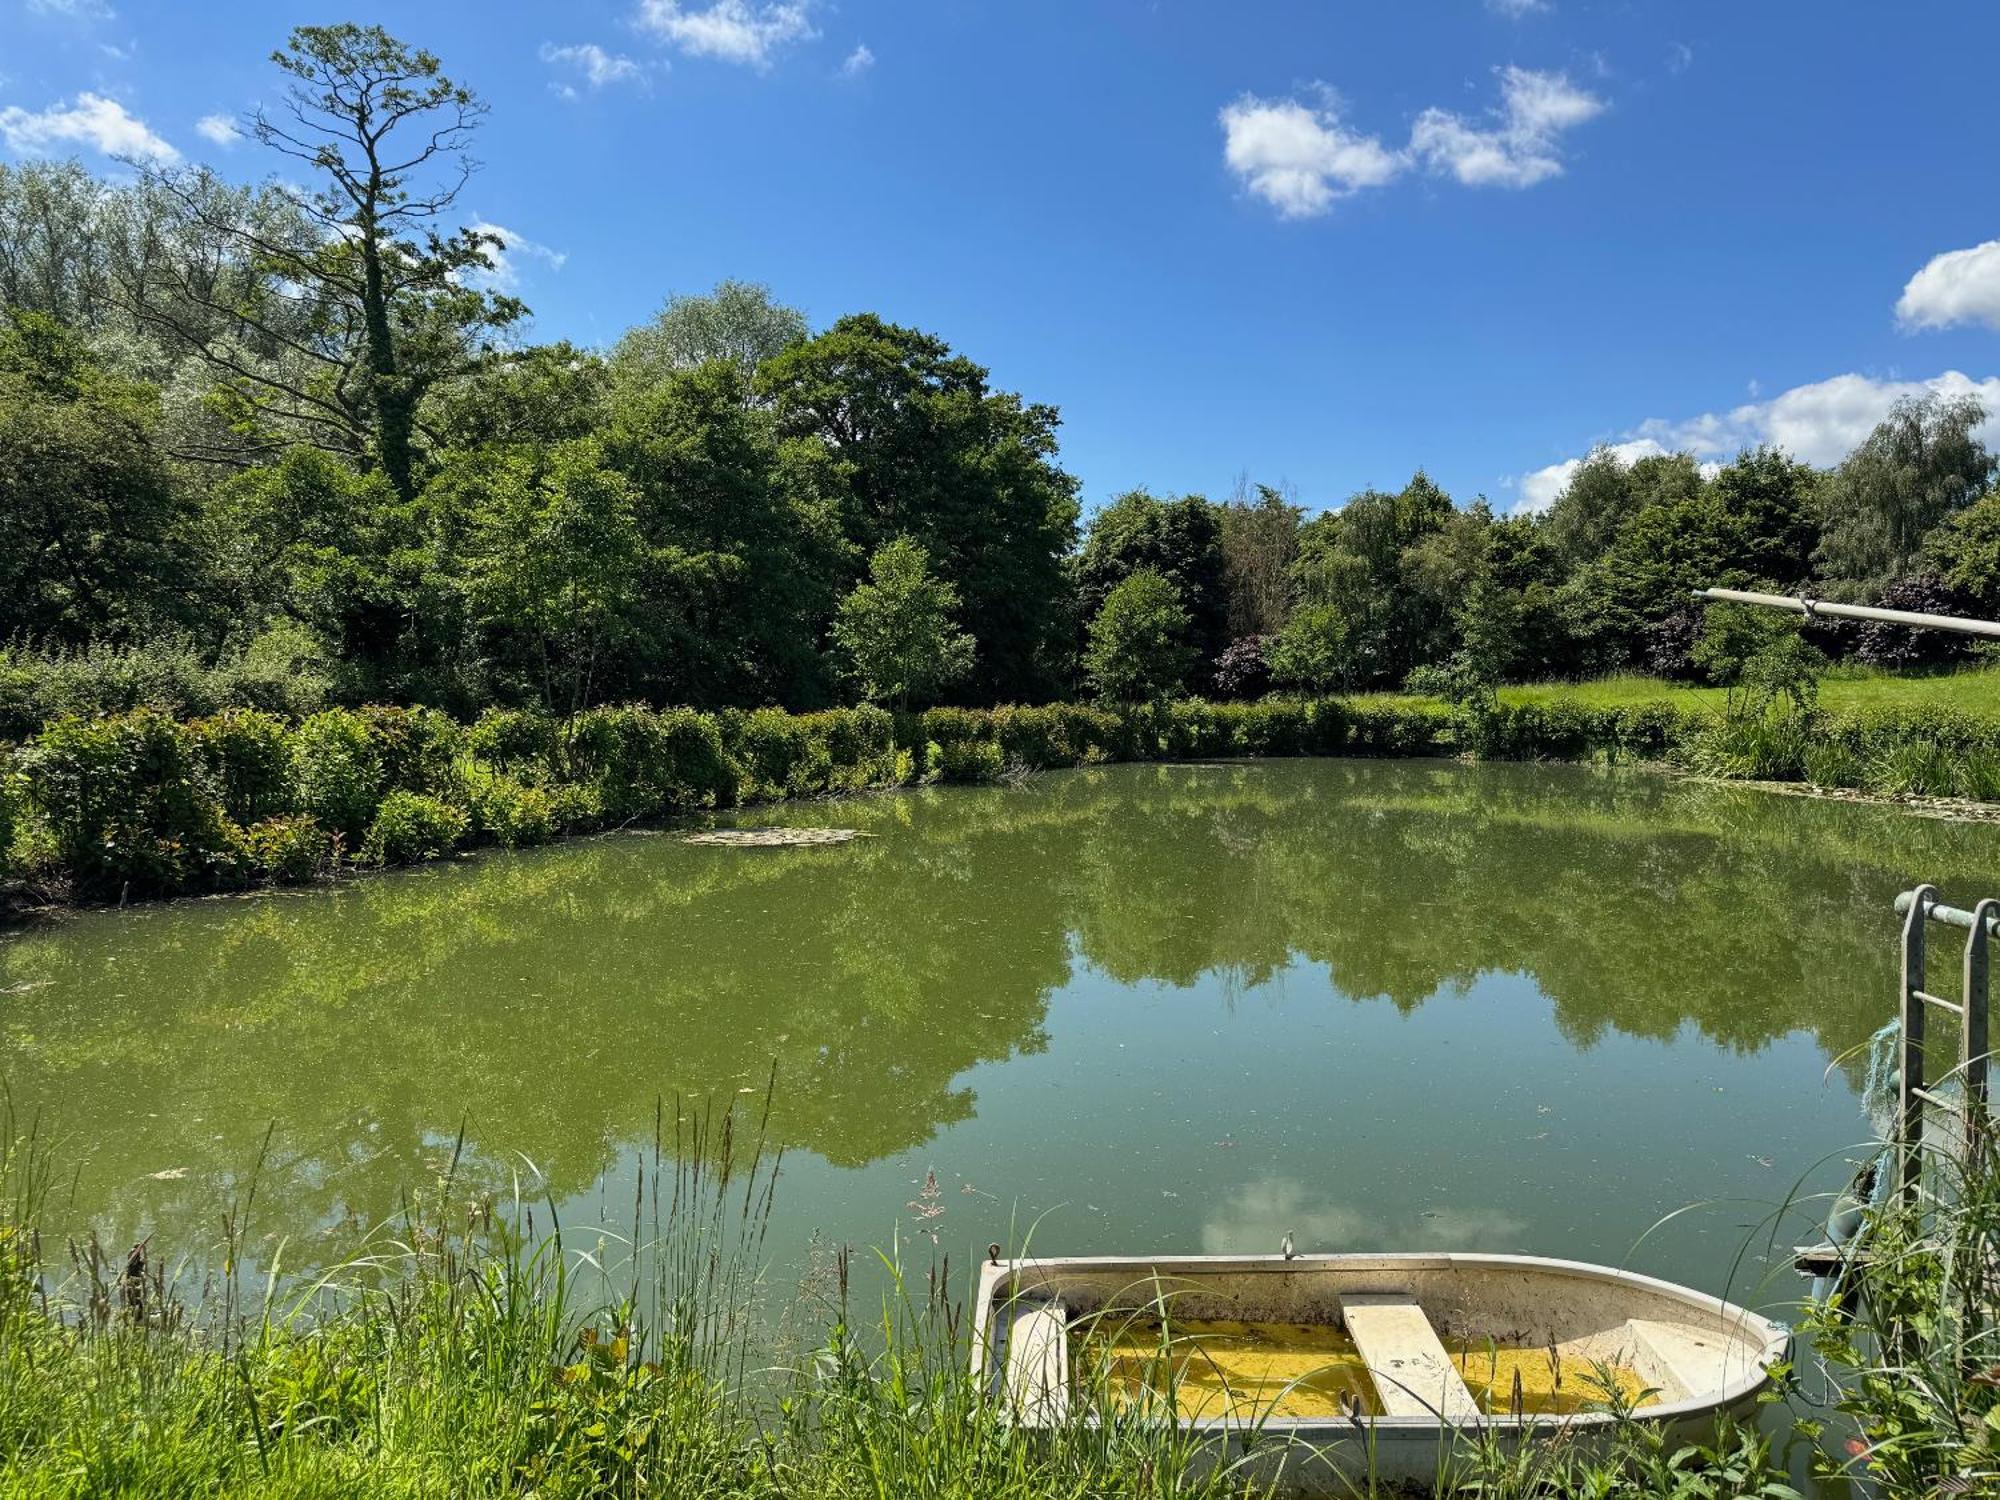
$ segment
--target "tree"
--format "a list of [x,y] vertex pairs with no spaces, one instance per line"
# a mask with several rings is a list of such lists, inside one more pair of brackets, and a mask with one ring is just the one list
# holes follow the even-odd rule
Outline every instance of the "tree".
[[1824,533],[1816,556],[1820,574],[1841,593],[1866,594],[1907,573],[1931,530],[1984,492],[1994,477],[1996,460],[1975,435],[1987,412],[1974,396],[1946,397],[1933,393],[1920,398],[1904,398],[1824,483]]
[[711,361],[644,387],[617,387],[603,438],[607,461],[634,485],[637,520],[650,545],[681,558],[674,591],[654,598],[662,646],[639,689],[665,702],[811,705],[827,702],[832,686],[822,649],[852,552],[842,538],[836,506],[788,472],[770,415],[746,401],[746,381],[729,361]]
[[1337,604],[1322,602],[1303,602],[1295,606],[1286,625],[1270,643],[1265,654],[1274,683],[1320,696],[1352,687],[1358,670],[1351,644],[1349,619]]
[[1291,606],[1290,569],[1297,554],[1302,511],[1274,487],[1259,484],[1255,501],[1235,499],[1221,507],[1221,540],[1228,607],[1228,630],[1232,637],[1275,634],[1283,626]]
[[931,574],[927,550],[908,538],[898,538],[879,547],[869,561],[869,580],[857,586],[841,601],[833,630],[835,642],[848,654],[867,698],[903,708],[914,698],[922,700],[965,676],[974,666],[976,639],[953,623],[960,603],[956,589]]
[[1201,663],[1213,662],[1228,642],[1227,591],[1219,509],[1198,495],[1163,501],[1140,488],[1120,496],[1090,519],[1077,569],[1079,609],[1084,620],[1095,620],[1115,586],[1142,569],[1151,569],[1173,585],[1190,619],[1187,641]]
[[152,437],[159,403],[154,389],[105,374],[73,333],[43,315],[15,310],[0,325],[0,639],[21,634],[64,644],[127,634],[185,612],[194,571],[192,508],[167,471]]
[[290,78],[281,115],[255,114],[251,131],[261,143],[320,174],[321,187],[286,192],[298,222],[286,226],[238,217],[205,173],[155,173],[150,180],[173,199],[195,232],[231,249],[260,272],[242,296],[200,283],[178,259],[154,267],[140,315],[149,325],[194,344],[234,398],[237,423],[250,428],[268,425],[378,467],[405,502],[418,492],[420,449],[435,437],[422,431],[418,413],[427,393],[490,353],[486,340],[526,312],[520,301],[479,284],[502,240],[486,229],[439,230],[474,166],[466,151],[486,109],[472,93],[443,74],[438,57],[400,42],[381,29],[349,24],[297,28],[272,59]]
[[987,371],[934,337],[866,314],[842,318],[825,332],[764,362],[755,389],[773,405],[793,482],[834,503],[847,541],[866,556],[895,536],[907,535],[927,551],[938,574],[959,592],[965,626],[979,641],[979,660],[963,688],[985,702],[1043,698],[1060,685],[1059,668],[1069,646],[1067,557],[1076,540],[1076,481],[1056,466],[1056,409],[988,388]]
[[1774,447],[1764,446],[1743,452],[1716,473],[1710,485],[1717,504],[1733,528],[1731,565],[1748,577],[1767,581],[1791,590],[1810,575],[1813,552],[1819,541],[1818,519],[1820,472]]
[[1698,492],[1702,483],[1698,465],[1689,454],[1649,455],[1629,463],[1611,448],[1598,447],[1584,460],[1541,520],[1547,539],[1568,569],[1599,559],[1623,525],[1649,504],[1688,498]]
[[571,714],[607,696],[603,685],[618,682],[629,670],[625,658],[645,647],[646,605],[663,562],[648,548],[636,521],[634,492],[624,477],[604,466],[596,443],[587,440],[548,447],[486,452],[440,477],[464,523],[464,585],[472,619],[501,669],[553,711]]
[[616,343],[610,360],[614,376],[623,387],[644,387],[714,360],[728,361],[741,377],[746,393],[759,365],[809,337],[810,327],[803,312],[775,301],[767,286],[725,279],[706,295],[675,294],[649,323],[628,330]]
[[1940,579],[1952,592],[1959,608],[1985,619],[2000,619],[2000,490],[1995,490],[1949,518],[1927,538],[1919,562],[1919,571]]
[[1157,570],[1141,568],[1113,587],[1089,626],[1084,668],[1099,698],[1121,704],[1171,697],[1180,689],[1197,656],[1187,639],[1193,623],[1176,586]]

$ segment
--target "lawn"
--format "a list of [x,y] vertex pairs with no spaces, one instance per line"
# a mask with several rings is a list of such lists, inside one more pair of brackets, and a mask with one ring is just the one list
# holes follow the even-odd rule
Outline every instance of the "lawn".
[[[2000,717],[2000,666],[1981,666],[1940,673],[1895,673],[1860,667],[1835,667],[1824,676],[1821,687],[1821,705],[1833,711],[1901,707],[1944,706]],[[1499,690],[1503,703],[1545,703],[1565,700],[1608,709],[1664,700],[1687,706],[1722,706],[1726,698],[1725,689],[1699,686],[1640,674],[1621,674],[1588,681],[1514,685]],[[1405,694],[1363,694],[1361,701],[1388,704],[1418,701]]]

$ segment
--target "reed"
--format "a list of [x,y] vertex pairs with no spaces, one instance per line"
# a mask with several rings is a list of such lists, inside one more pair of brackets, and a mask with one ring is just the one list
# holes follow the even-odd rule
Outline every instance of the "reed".
[[[1211,1497],[1259,1495],[1244,1468],[1212,1465],[1172,1421],[1181,1369],[1168,1307],[1157,1311],[1161,1354],[1146,1380],[1158,1401],[1114,1401],[1102,1373],[1083,1369],[1080,1406],[1094,1415],[1044,1431],[1017,1424],[970,1372],[964,1297],[973,1280],[925,1236],[876,1252],[867,1278],[837,1249],[805,1292],[782,1292],[769,1281],[764,1254],[781,1158],[768,1144],[770,1090],[748,1110],[663,1100],[635,1184],[628,1230],[565,1226],[526,1166],[505,1193],[474,1196],[454,1152],[357,1256],[319,1274],[290,1274],[259,1230],[254,1170],[228,1219],[217,1276],[188,1290],[150,1245],[140,1260],[89,1250],[49,1256],[39,1230],[59,1182],[47,1144],[8,1116],[0,1143],[0,1496],[716,1496],[1025,1500],[1050,1496]],[[1899,1253],[1876,1325],[1847,1325],[1857,1353],[1850,1401],[1872,1438],[1866,1463],[1892,1494],[1938,1494],[1937,1480],[1965,1472],[1988,1401],[1992,1228],[2000,1219],[2000,1190],[1989,1172],[1952,1224],[1953,1248]],[[1785,1497],[1793,1493],[1758,1432],[1724,1428],[1710,1444],[1679,1448],[1631,1421],[1605,1447],[1571,1444],[1559,1423],[1525,1446],[1474,1440],[1453,1456],[1434,1493],[1501,1500],[1616,1495]],[[1870,1341],[1905,1351],[1901,1362],[1865,1364]],[[1630,1400],[1605,1379],[1607,1406]],[[821,1331],[781,1345],[796,1325]]]

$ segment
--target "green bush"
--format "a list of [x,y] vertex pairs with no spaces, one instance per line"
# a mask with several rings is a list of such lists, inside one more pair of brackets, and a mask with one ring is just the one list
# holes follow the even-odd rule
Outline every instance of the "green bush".
[[296,814],[266,818],[239,830],[236,843],[248,868],[257,876],[279,884],[300,884],[313,880],[332,867],[334,852],[331,836],[310,816]]
[[231,818],[242,825],[293,810],[297,806],[290,733],[279,719],[266,712],[238,709],[195,721],[187,725],[198,760]]
[[1042,706],[1002,707],[991,711],[988,722],[1006,761],[1039,770],[1104,763],[1119,756],[1125,737],[1122,716],[1106,710],[1082,705],[1055,704]]
[[936,742],[933,746],[935,766],[942,780],[949,783],[974,784],[998,781],[1005,764],[1000,746],[990,739],[960,739],[947,742]]
[[408,791],[455,801],[463,801],[462,755],[467,732],[447,714],[433,708],[368,705],[356,711],[366,727],[380,770],[383,791]]
[[292,734],[293,772],[299,807],[352,848],[372,821],[383,793],[383,769],[377,745],[366,720],[348,709],[332,709],[306,718]]
[[95,719],[64,718],[47,727],[22,754],[29,802],[45,823],[59,861],[91,894],[110,895],[132,887],[145,894],[232,884],[241,876],[223,807],[206,778],[188,728],[155,709]]
[[533,710],[487,709],[466,732],[465,745],[470,754],[500,770],[518,775],[527,770],[552,776],[559,761],[561,725],[555,717]]
[[678,810],[730,805],[737,799],[741,771],[727,753],[716,718],[686,709],[655,710],[634,705],[585,711],[572,722],[569,750],[573,778],[596,789],[606,818],[615,821],[655,817]]
[[14,767],[12,751],[0,745],[0,884],[13,876],[16,863],[14,853],[17,829],[21,820],[24,791],[23,779]]
[[360,862],[375,865],[400,864],[435,858],[451,851],[466,836],[470,820],[465,810],[425,794],[396,789],[383,798],[361,849]]
[[474,779],[471,786],[471,813],[474,828],[507,848],[546,843],[557,830],[556,798],[545,788],[528,785],[502,773],[490,772]]

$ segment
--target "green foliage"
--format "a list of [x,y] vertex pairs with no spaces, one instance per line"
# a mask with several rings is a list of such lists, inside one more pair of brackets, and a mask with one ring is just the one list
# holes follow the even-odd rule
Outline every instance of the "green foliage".
[[1299,605],[1277,636],[1267,645],[1266,656],[1274,683],[1310,694],[1334,693],[1353,684],[1357,665],[1350,648],[1349,619],[1337,603],[1319,603]]
[[196,761],[230,819],[246,825],[275,815],[296,806],[293,759],[285,725],[274,716],[255,710],[233,710],[186,725]]
[[473,828],[506,848],[543,844],[555,836],[558,824],[557,797],[544,787],[525,784],[501,772],[490,772],[474,778],[469,785],[470,809]]
[[1816,557],[1821,574],[1851,592],[1873,589],[1909,572],[1931,530],[1986,491],[1994,476],[1996,461],[1975,434],[1987,415],[1977,398],[1933,395],[1904,399],[1823,484],[1824,532]]
[[1968,613],[1984,619],[2000,619],[2000,490],[1993,491],[1950,517],[1925,540],[1917,566],[1937,578],[1959,598]]
[[311,816],[292,814],[266,818],[239,830],[237,844],[249,869],[258,877],[279,884],[304,884],[331,870],[335,852],[331,838]]
[[293,774],[300,809],[345,841],[347,848],[355,848],[371,822],[383,791],[383,765],[367,721],[351,710],[333,709],[306,718],[292,735]]
[[104,374],[74,334],[42,315],[14,309],[0,315],[0,539],[0,640],[30,636],[62,646],[133,635],[180,614],[182,592],[193,570],[193,510],[156,443],[157,392]]
[[905,707],[913,697],[922,699],[963,678],[973,668],[976,638],[955,626],[960,600],[955,587],[931,575],[927,551],[905,536],[880,546],[870,560],[870,577],[841,601],[833,632],[835,642],[847,653],[867,698]]
[[1200,663],[1212,662],[1229,640],[1228,604],[1221,510],[1198,495],[1167,501],[1137,489],[1119,497],[1091,517],[1076,565],[1078,611],[1085,622],[1097,619],[1115,588],[1138,571],[1149,570],[1168,580],[1187,613],[1186,640]]
[[613,821],[657,817],[669,811],[730,805],[738,796],[741,774],[724,747],[720,727],[712,717],[684,709],[657,711],[635,705],[591,710],[568,724],[565,757],[573,778],[593,789],[604,817]]
[[628,391],[656,386],[675,375],[715,362],[726,364],[746,384],[764,362],[807,339],[811,330],[803,312],[777,302],[767,286],[726,279],[705,295],[672,295],[651,322],[628,330],[618,341],[611,354],[611,370],[617,383]]
[[361,863],[374,865],[399,864],[436,858],[454,849],[467,833],[471,824],[467,811],[435,798],[411,791],[394,790],[382,798],[358,856]]
[[62,867],[91,895],[117,896],[129,888],[145,895],[208,888],[233,882],[236,873],[228,826],[222,807],[202,769],[194,737],[184,725],[151,709],[97,719],[64,718],[47,727],[22,755],[28,801],[51,838]]
[[1165,576],[1147,567],[1131,573],[1111,589],[1090,625],[1083,664],[1097,696],[1105,702],[1126,703],[1161,700],[1181,691],[1197,656],[1188,638],[1192,622],[1178,589]]
[[832,502],[845,537],[865,555],[899,536],[908,536],[928,553],[940,577],[958,591],[962,606],[958,621],[979,643],[979,660],[967,686],[986,702],[1039,698],[1051,686],[1071,629],[1065,559],[1076,539],[1076,481],[1056,466],[1056,410],[989,388],[986,370],[929,335],[865,314],[841,318],[825,332],[766,361],[757,373],[757,393],[772,404],[794,482]]

